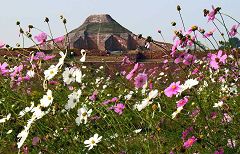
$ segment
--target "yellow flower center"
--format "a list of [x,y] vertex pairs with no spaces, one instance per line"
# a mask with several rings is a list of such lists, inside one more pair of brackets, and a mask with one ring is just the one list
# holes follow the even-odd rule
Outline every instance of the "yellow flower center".
[[90,142],[93,144],[95,144],[95,141],[93,140]]
[[48,100],[51,100],[53,98],[50,96],[48,96]]
[[87,114],[88,113],[84,112],[83,111],[82,116],[86,116]]
[[54,74],[54,71],[52,70],[51,69],[50,74]]
[[176,87],[176,85],[174,85],[170,88],[175,89]]

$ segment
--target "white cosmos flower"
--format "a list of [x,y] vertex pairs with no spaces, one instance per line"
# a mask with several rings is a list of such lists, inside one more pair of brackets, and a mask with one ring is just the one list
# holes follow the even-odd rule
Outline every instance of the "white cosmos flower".
[[34,106],[34,102],[31,102],[31,106],[30,107],[26,107],[24,110],[20,111],[19,116],[20,117],[22,117],[27,113],[32,110]]
[[13,129],[9,130],[6,134],[11,134],[13,130],[11,130]]
[[82,81],[82,77],[83,77],[82,73],[80,69],[76,69],[74,72],[76,78],[76,82],[81,83]]
[[65,68],[65,70],[62,75],[63,76],[63,80],[66,84],[70,84],[71,82],[75,82],[75,72],[74,74],[75,69],[74,68],[70,68],[69,70],[69,68]]
[[148,98],[150,100],[156,97],[157,97],[158,93],[158,92],[157,88],[156,90],[153,90],[149,93]]
[[184,85],[188,88],[190,89],[194,86],[198,85],[199,81],[196,80],[198,79],[189,79],[185,81]]
[[80,60],[80,62],[85,62],[86,60],[86,52],[83,48],[81,51],[82,57]]
[[91,113],[92,113],[92,109],[91,109],[87,111],[88,110],[84,107],[81,107],[83,108],[78,109],[78,116],[75,120],[78,126],[82,123],[86,124],[87,122],[87,118],[90,117]]
[[0,119],[0,123],[4,123],[10,119],[11,115],[10,113],[4,118]]
[[34,70],[29,70],[28,69],[27,74],[30,78],[33,78],[35,74]]
[[65,55],[62,51],[59,53],[61,57],[59,60],[58,64],[56,66],[57,68],[61,68],[64,63],[64,61],[67,55],[67,49],[65,53]]
[[184,107],[179,107],[178,106],[177,111],[173,112],[172,117],[173,120],[176,116],[176,115],[180,113],[183,108]]
[[132,94],[135,92],[131,91],[130,90],[129,94],[128,94],[123,97],[127,100],[130,100],[132,96]]
[[65,106],[65,108],[66,110],[73,109],[79,101],[79,99],[81,95],[81,90],[79,89],[78,91],[74,91],[74,92],[68,95],[68,102]]
[[20,149],[27,137],[29,133],[29,127],[28,129],[25,125],[24,127],[25,129],[20,133],[16,136],[19,138],[19,142],[17,144],[19,149]]
[[184,84],[180,85],[180,91],[178,95],[177,96],[179,95],[184,91],[188,89],[190,89],[194,86],[198,85],[199,81],[196,80],[198,79],[190,79],[186,80]]
[[152,101],[149,100],[151,100],[156,97],[157,97],[158,93],[158,90],[151,90],[153,91],[149,92],[149,94],[147,98],[143,100],[139,105],[138,103],[135,107],[139,110],[137,111],[140,111],[145,108],[150,104],[152,104]]
[[47,69],[49,70],[45,70],[44,72],[45,78],[45,80],[49,80],[53,78],[58,72],[58,67],[57,67],[53,65],[52,65]]
[[222,107],[223,103],[223,101],[219,101],[218,103],[214,103],[214,107],[213,105],[214,108]]
[[89,139],[84,141],[84,144],[86,144],[85,148],[86,147],[90,148],[87,150],[91,150],[95,145],[96,147],[98,142],[99,144],[100,140],[101,142],[102,136],[97,135],[99,134],[94,134],[94,136],[90,138]]
[[149,99],[145,99],[140,103],[142,104],[137,104],[136,107],[138,110],[139,111],[143,110],[145,108],[150,104],[152,104],[152,103]]
[[42,99],[40,101],[41,106],[43,107],[47,107],[52,104],[53,100],[52,91],[50,90],[48,90],[46,95],[44,95]]
[[141,129],[137,129],[133,131],[135,134],[136,132],[136,134],[141,132],[143,130]]

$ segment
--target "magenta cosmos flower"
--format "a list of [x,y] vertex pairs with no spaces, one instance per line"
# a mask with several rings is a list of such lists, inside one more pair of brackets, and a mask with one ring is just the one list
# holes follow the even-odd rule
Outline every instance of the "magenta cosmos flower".
[[143,86],[147,81],[147,74],[143,73],[139,73],[135,78],[135,82],[134,83],[136,88],[142,88]]
[[175,82],[171,83],[170,86],[165,89],[164,92],[167,97],[172,97],[172,96],[177,94],[180,90],[180,81],[176,82],[175,84]]
[[214,6],[212,6],[212,9],[208,15],[208,22],[211,21],[213,21],[214,20],[217,13],[216,8],[215,10]]
[[115,107],[114,105],[114,111],[120,115],[123,113],[123,109],[125,108],[125,105],[121,103],[118,103],[118,105],[117,103]]
[[224,64],[225,64],[227,56],[225,53],[223,56],[223,51],[221,50],[219,50],[217,54],[211,54],[210,60],[211,59],[210,63],[210,67],[211,67],[217,70],[219,68],[219,64],[220,62]]
[[188,98],[190,97],[186,96],[185,97],[177,102],[177,108],[185,106],[186,104],[189,100]]
[[240,24],[236,25],[233,25],[229,33],[230,36],[233,37],[237,34],[237,30],[240,26]]
[[138,68],[139,67],[139,63],[136,63],[134,67],[129,73],[126,77],[129,81],[133,76],[135,72]]
[[5,61],[2,65],[0,62],[0,72],[3,76],[4,75],[10,71],[5,67],[8,67],[8,65]]
[[41,33],[34,37],[37,41],[38,43],[43,44],[47,39],[47,34],[43,32],[41,32]]
[[190,148],[197,140],[197,138],[196,138],[193,136],[190,138],[185,142],[184,141],[184,145],[183,145],[185,149]]

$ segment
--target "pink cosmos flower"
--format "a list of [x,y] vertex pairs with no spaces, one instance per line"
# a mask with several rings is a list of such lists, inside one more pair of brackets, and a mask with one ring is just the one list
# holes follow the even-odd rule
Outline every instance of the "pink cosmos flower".
[[179,64],[177,63],[183,62],[183,64],[188,65],[192,64],[192,62],[193,64],[196,59],[196,56],[190,54],[185,52],[186,53],[181,53],[174,61],[174,63]]
[[214,29],[210,31],[205,33],[203,36],[203,38],[208,38],[212,36],[215,31],[215,29]]
[[14,78],[16,75],[17,77],[17,75],[19,72],[20,74],[23,69],[23,65],[18,65],[20,66],[16,66],[14,69],[14,70],[10,75],[11,78]]
[[225,123],[230,123],[232,121],[232,117],[230,116],[228,115],[230,114],[224,113],[223,116],[222,122]]
[[41,32],[41,33],[34,37],[38,42],[38,43],[43,44],[45,41],[46,43],[47,38],[47,34],[43,32]]
[[198,67],[197,69],[196,67],[192,72],[193,75],[198,73],[199,71]]
[[230,36],[233,37],[237,34],[237,30],[240,26],[240,24],[236,25],[233,25],[229,33]]
[[220,62],[224,64],[225,64],[227,56],[225,53],[223,56],[223,51],[221,50],[219,50],[217,54],[211,54],[210,59],[211,59],[210,63],[210,67],[211,67],[217,70],[219,68],[219,64]]
[[180,39],[176,39],[178,40],[175,40],[171,50],[173,52],[170,53],[173,57],[178,47],[182,42]]
[[184,140],[185,140],[188,134],[193,131],[193,127],[190,127],[188,128],[184,131],[182,133],[182,137],[180,137]]
[[135,78],[135,82],[134,83],[136,88],[142,88],[143,86],[147,81],[147,74],[143,73],[139,73]]
[[0,43],[0,48],[3,48],[5,46],[5,42],[4,44],[1,40]]
[[177,108],[185,106],[185,104],[190,100],[188,98],[190,97],[186,96],[185,97],[177,102]]
[[114,111],[120,115],[123,113],[123,109],[125,108],[125,105],[121,103],[118,103],[118,105],[117,103],[115,107],[114,105]]
[[183,145],[185,149],[190,148],[197,140],[197,138],[196,138],[193,136],[190,138],[185,142],[184,141],[184,145]]
[[52,85],[57,85],[58,83],[58,81],[51,80],[50,82],[49,80],[49,84]]
[[175,84],[175,82],[171,83],[170,86],[165,89],[164,92],[166,96],[171,98],[172,96],[177,94],[180,90],[180,81],[176,82]]
[[218,149],[218,150],[213,153],[215,154],[224,154],[224,150],[225,149],[222,148]]
[[166,59],[162,62],[165,64],[168,63],[168,59]]
[[122,60],[121,66],[122,65],[128,65],[132,64],[132,63],[128,57],[126,55]]
[[92,95],[93,96],[91,96],[88,98],[92,101],[95,101],[97,97],[98,92],[99,91],[95,90]]
[[43,52],[37,52],[33,58],[33,60],[44,60],[45,61],[53,59],[55,56],[56,55],[47,55]]
[[217,13],[216,8],[215,10],[214,6],[212,6],[212,9],[208,15],[208,22],[211,21],[213,21],[214,20]]
[[62,43],[64,41],[65,37],[63,36],[62,36],[55,38],[53,41],[56,43]]
[[102,102],[102,105],[107,105],[112,101],[110,100],[104,100],[106,101]]
[[117,97],[113,97],[111,100],[111,102],[115,102],[119,100],[118,99]]
[[40,143],[41,138],[40,140],[40,138],[36,136],[37,137],[33,137],[32,141],[32,145],[35,146],[39,143]]
[[133,76],[135,72],[138,68],[139,67],[139,63],[136,63],[134,67],[129,73],[126,77],[129,81]]
[[0,71],[2,75],[4,75],[9,72],[9,70],[5,68],[9,65],[5,62],[2,64],[0,62]]

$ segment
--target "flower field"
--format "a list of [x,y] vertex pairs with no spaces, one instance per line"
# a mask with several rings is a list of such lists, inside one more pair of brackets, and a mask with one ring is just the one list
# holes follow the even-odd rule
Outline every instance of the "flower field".
[[[227,30],[222,33],[217,26],[215,30],[208,32],[196,25],[186,30],[181,13],[181,7],[177,6],[177,10],[180,15],[183,29],[174,31],[174,41],[171,51],[165,51],[165,59],[157,64],[150,64],[133,62],[127,56],[122,59],[121,63],[117,64],[117,69],[106,61],[96,65],[91,65],[86,62],[87,51],[81,50],[81,56],[76,57],[72,56],[68,49],[68,41],[66,37],[58,37],[54,39],[51,35],[40,31],[38,36],[32,36],[31,31],[38,29],[29,24],[29,31],[24,31],[18,21],[21,37],[31,39],[37,46],[44,45],[49,38],[55,42],[56,51],[52,53],[45,53],[37,49],[26,55],[18,51],[18,56],[4,56],[0,58],[0,80],[1,84],[0,97],[0,153],[34,153],[42,154],[63,153],[117,153],[121,154],[142,153],[165,154],[163,153],[175,154],[179,153],[200,154],[212,153],[217,154],[227,154],[240,153],[240,97],[239,93],[240,59],[238,46],[227,40],[239,36],[238,30],[240,23],[235,19],[221,12],[221,8],[217,7],[210,10],[204,10],[204,15],[210,23],[220,22],[221,26]],[[200,44],[199,38],[209,41],[212,51]],[[10,46],[0,41],[0,48],[6,48],[10,54],[15,51]],[[230,28],[225,25],[224,18],[229,18],[236,23]],[[216,41],[215,36],[219,32],[223,40]],[[65,49],[58,48],[58,42],[65,43]],[[65,28],[67,23],[66,19],[60,16]],[[46,17],[45,22],[49,25],[50,20]],[[175,27],[177,23],[171,23]],[[149,45],[154,42],[149,41]]]

